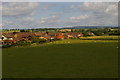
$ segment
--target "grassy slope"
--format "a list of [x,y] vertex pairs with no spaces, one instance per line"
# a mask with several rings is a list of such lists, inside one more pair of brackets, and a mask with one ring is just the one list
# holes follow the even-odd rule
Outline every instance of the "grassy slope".
[[28,47],[20,48],[15,48],[3,49],[3,77],[12,78],[36,78],[60,78],[94,78],[92,77],[100,78],[104,78],[108,77],[110,78],[117,77],[117,45],[118,47],[117,42],[99,41],[96,42],[92,40],[90,41],[69,40],[65,40],[63,41],[59,41],[51,43],[43,44],[41,44],[41,46],[32,47],[26,48]]

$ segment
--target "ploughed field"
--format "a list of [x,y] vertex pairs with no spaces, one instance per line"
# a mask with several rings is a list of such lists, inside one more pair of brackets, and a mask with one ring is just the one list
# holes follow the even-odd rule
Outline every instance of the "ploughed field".
[[118,45],[117,41],[97,40],[63,40],[61,41],[56,41],[54,42],[37,45],[15,48],[7,48],[2,50],[3,60],[3,78],[116,78],[118,74],[117,75],[118,67],[118,59]]

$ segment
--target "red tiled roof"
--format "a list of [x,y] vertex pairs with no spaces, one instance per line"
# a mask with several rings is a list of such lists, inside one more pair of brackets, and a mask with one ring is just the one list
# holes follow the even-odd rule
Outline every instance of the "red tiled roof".
[[14,34],[12,33],[2,33],[2,35],[8,38],[13,38],[14,36]]

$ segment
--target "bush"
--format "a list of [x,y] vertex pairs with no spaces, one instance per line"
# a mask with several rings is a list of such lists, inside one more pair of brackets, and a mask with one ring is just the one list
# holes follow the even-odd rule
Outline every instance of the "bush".
[[32,43],[25,41],[23,41],[17,44],[12,45],[14,46],[23,46],[30,45]]
[[44,39],[34,38],[32,41],[32,43],[43,43],[47,41],[48,40]]
[[77,39],[77,37],[72,37],[74,38],[70,38],[73,39]]
[[3,45],[2,48],[8,48],[12,46],[13,45]]

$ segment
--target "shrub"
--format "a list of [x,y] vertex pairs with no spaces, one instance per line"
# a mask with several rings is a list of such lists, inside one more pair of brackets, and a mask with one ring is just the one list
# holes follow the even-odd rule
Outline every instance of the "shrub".
[[31,43],[26,41],[22,41],[22,42],[17,43],[19,44],[15,44],[12,46],[24,46],[32,44]]
[[32,41],[32,43],[43,43],[47,41],[46,39],[40,38],[42,39],[36,38],[35,37]]
[[8,48],[12,46],[13,45],[2,45],[2,48]]

